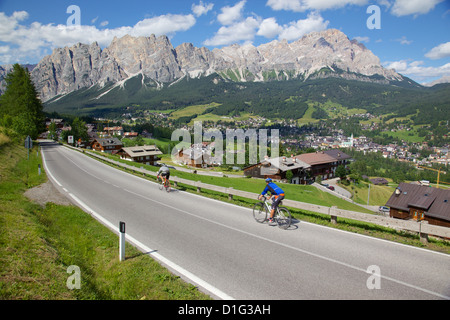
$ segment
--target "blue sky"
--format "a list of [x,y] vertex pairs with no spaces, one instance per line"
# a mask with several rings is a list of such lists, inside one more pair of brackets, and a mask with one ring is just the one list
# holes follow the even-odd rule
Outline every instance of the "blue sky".
[[[78,42],[90,44],[96,40],[102,48],[106,48],[114,37],[129,34],[134,36],[167,35],[175,47],[187,41],[198,47],[204,46],[210,49],[235,44],[251,43],[256,46],[275,40],[287,39],[290,43],[310,32],[334,28],[343,32],[351,39],[357,39],[379,57],[383,66],[394,69],[420,83],[427,83],[444,77],[450,79],[450,0],[444,0],[164,0],[91,1],[79,0],[42,0],[38,1],[22,0],[0,0],[0,64],[23,63],[36,63],[55,48],[73,45]],[[379,28],[369,29],[367,20],[378,24]],[[72,5],[76,5],[80,11],[67,10]],[[372,10],[367,11],[369,7],[379,9],[379,14]]]

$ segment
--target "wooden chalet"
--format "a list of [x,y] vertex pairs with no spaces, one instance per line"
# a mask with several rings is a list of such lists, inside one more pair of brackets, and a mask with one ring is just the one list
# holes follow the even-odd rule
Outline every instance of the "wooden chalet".
[[302,161],[310,165],[310,173],[313,180],[320,176],[322,180],[330,179],[335,177],[335,171],[338,165],[337,159],[332,156],[325,153],[325,152],[320,151],[318,152],[303,154],[295,156],[298,160]]
[[204,142],[200,144],[194,144],[187,148],[183,148],[174,154],[175,159],[178,163],[197,168],[204,168],[221,165],[222,157],[223,153],[219,152],[214,156],[211,155],[212,151],[214,148],[214,143]]
[[244,168],[244,175],[259,178],[270,178],[278,180],[282,180],[286,178],[286,174],[289,170],[294,174],[291,183],[298,184],[305,184],[310,180],[314,180],[320,176],[324,180],[334,178],[336,169],[340,165],[347,167],[351,157],[337,149],[331,150],[304,154],[288,157],[282,157],[271,159],[267,159],[257,164]]
[[450,190],[447,190],[414,184],[400,183],[398,187],[387,202],[386,206],[390,207],[390,217],[401,219],[426,220],[430,224],[448,227],[450,227]]
[[244,175],[259,178],[270,178],[276,180],[282,180],[286,179],[286,173],[290,170],[293,174],[291,182],[297,184],[302,184],[306,183],[306,179],[307,175],[305,170],[310,168],[310,165],[292,156],[290,157],[282,156],[284,157],[273,158],[269,159],[268,157],[263,161],[257,164],[244,168]]
[[98,139],[94,139],[91,145],[92,149],[97,151],[109,153],[114,153],[120,150],[123,146],[122,142],[119,139],[115,138],[96,138]]
[[142,146],[138,146],[121,148],[117,153],[123,159],[149,165],[157,165],[157,162],[161,159],[160,155],[164,154],[154,145],[146,145]]

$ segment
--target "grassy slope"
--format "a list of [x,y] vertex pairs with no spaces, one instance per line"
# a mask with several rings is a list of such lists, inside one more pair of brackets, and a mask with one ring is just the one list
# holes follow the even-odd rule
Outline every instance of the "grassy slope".
[[[0,235],[0,299],[43,299],[47,300],[72,299],[162,299],[166,300],[175,299],[189,300],[194,299],[210,299],[193,286],[185,283],[162,267],[155,261],[131,246],[127,246],[127,260],[120,262],[118,258],[118,237],[106,228],[77,207],[49,204],[44,208],[28,200],[23,194],[26,189],[40,184],[46,181],[45,174],[38,176],[36,168],[41,161],[34,149],[27,162],[25,148],[6,142],[0,144],[0,227],[2,231]],[[81,276],[81,290],[69,290],[66,285],[69,275],[66,269],[71,265],[80,266]]]

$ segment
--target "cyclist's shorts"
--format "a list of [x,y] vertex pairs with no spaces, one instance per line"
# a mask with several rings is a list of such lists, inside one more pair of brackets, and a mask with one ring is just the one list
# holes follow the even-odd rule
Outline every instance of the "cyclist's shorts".
[[166,177],[168,180],[170,177],[170,173],[166,172],[161,172],[161,176],[164,177]]
[[285,198],[284,195],[278,195],[274,201],[272,203],[272,209],[276,209],[277,207],[284,198]]

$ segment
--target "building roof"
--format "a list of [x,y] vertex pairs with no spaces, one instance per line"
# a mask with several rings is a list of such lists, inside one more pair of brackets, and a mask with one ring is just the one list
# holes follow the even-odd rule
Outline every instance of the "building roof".
[[337,161],[335,158],[325,153],[320,151],[320,152],[311,153],[303,154],[295,156],[295,158],[311,166],[316,165],[335,162]]
[[309,164],[304,162],[296,157],[277,157],[279,158],[274,158],[265,160],[263,163],[270,163],[272,166],[277,168],[282,172],[288,171],[296,169],[302,168],[306,169],[311,167]]
[[149,156],[162,155],[163,153],[154,145],[146,145],[142,146],[127,147],[120,149],[122,150],[130,156],[132,157]]
[[103,146],[103,147],[110,146],[121,146],[122,144],[122,143],[119,139],[115,138],[98,138],[95,140]]
[[324,153],[334,158],[339,161],[342,160],[351,159],[351,156],[348,155],[341,151],[342,150],[336,149],[332,149],[324,151]]
[[445,220],[450,221],[450,190],[439,189],[431,187],[405,183],[400,183],[398,187],[400,191],[398,195],[394,192],[386,204],[386,206],[396,209],[407,211],[412,207],[424,210],[425,214],[429,216]]

